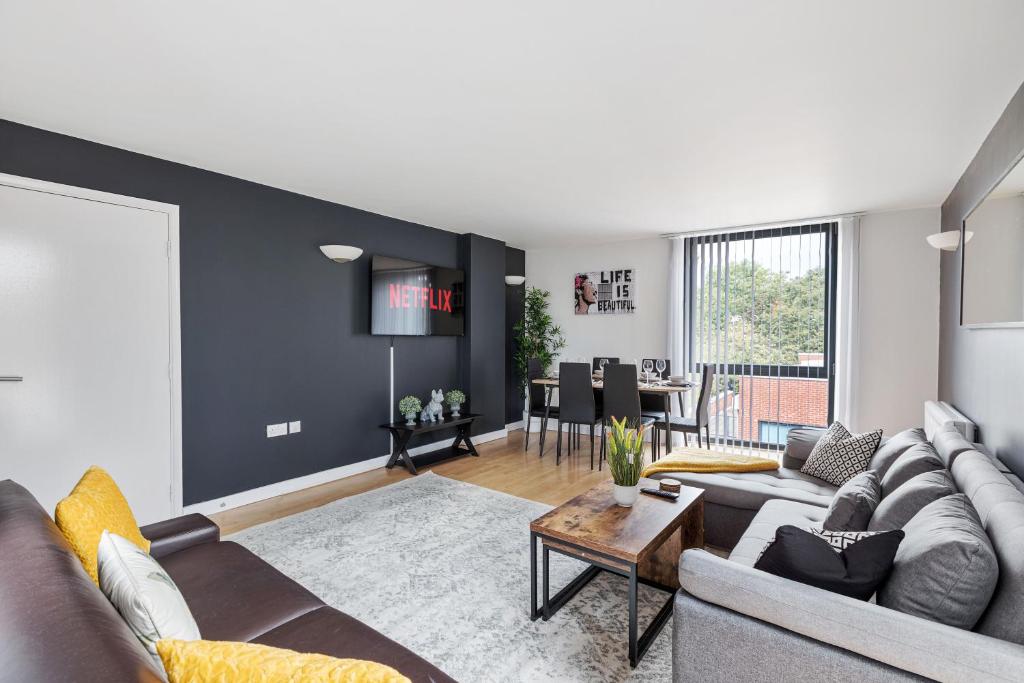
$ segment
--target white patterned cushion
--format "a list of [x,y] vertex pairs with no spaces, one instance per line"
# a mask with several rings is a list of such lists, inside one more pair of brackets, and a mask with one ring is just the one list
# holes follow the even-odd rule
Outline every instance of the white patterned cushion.
[[[885,532],[883,531],[830,531],[817,527],[808,527],[805,530],[812,534],[820,537],[824,540],[837,552],[841,552],[858,541]],[[776,537],[773,535],[764,545],[758,554],[758,560],[770,546],[775,543]]]
[[183,597],[174,582],[152,557],[133,543],[115,534],[103,531],[98,548],[98,569],[100,587],[131,629],[154,658],[162,671],[163,665],[156,649],[156,642],[161,639],[197,640],[201,638],[198,627]]
[[865,471],[869,462],[879,445],[882,433],[881,429],[853,436],[840,422],[834,422],[815,446],[800,471],[828,482],[836,486],[842,486],[853,477]]
[[828,543],[836,552],[840,552],[857,542],[865,538],[873,536],[885,532],[881,531],[831,531],[815,528],[810,528],[809,532],[820,537]]

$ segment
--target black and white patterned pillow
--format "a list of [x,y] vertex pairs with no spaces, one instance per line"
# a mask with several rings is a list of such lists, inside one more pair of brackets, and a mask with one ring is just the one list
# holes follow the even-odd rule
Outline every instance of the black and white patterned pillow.
[[881,429],[861,434],[853,435],[839,422],[833,422],[814,447],[800,471],[828,482],[836,486],[841,486],[858,474],[865,471],[869,462],[879,445],[882,433]]
[[857,542],[861,540],[885,532],[873,531],[830,531],[816,528],[812,528],[807,530],[826,541],[836,552],[840,552]]

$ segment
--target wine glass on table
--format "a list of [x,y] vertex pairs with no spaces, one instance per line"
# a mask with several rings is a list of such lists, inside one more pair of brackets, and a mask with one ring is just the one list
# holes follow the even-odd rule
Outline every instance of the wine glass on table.
[[660,359],[660,358],[656,360],[655,365],[658,373],[659,381],[663,380],[662,379],[662,374],[666,368],[666,363],[665,359]]
[[643,362],[643,367],[645,380],[649,383],[652,372],[654,366],[652,360],[646,358]]

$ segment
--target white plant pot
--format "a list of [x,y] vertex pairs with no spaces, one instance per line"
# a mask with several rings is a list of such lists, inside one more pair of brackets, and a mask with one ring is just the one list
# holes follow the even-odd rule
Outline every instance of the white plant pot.
[[416,420],[417,412],[410,412],[405,414],[406,420],[406,425],[414,425]]
[[457,403],[450,403],[451,415],[454,417],[460,417],[460,410],[461,404]]
[[640,485],[628,486],[621,486],[613,483],[613,497],[618,505],[624,507],[631,507],[637,500],[640,494]]

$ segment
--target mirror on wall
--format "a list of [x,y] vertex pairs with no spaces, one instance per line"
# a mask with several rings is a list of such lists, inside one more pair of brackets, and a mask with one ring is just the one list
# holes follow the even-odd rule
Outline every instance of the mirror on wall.
[[1024,325],[1024,163],[1018,163],[964,221],[964,230],[962,234],[962,269],[961,324],[978,326],[993,325]]

